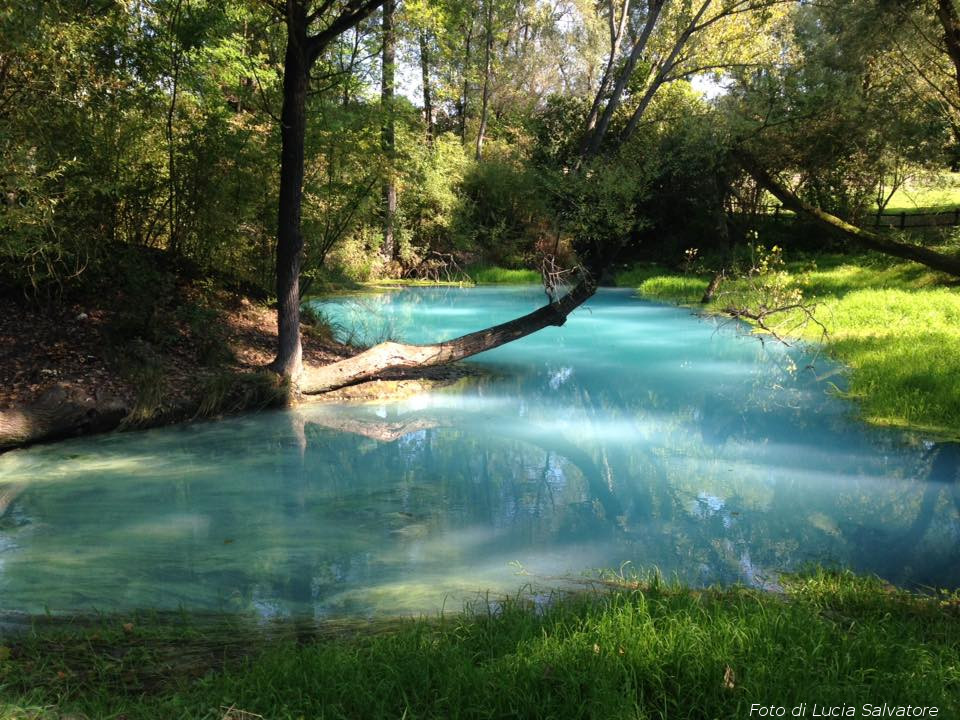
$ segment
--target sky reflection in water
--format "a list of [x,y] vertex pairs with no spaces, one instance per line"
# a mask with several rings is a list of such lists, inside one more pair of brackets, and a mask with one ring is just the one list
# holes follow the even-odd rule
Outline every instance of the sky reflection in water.
[[[560,328],[552,328],[474,359],[493,373],[461,387],[389,405],[312,407],[136,433],[92,437],[0,456],[0,609],[34,612],[178,607],[317,617],[432,612],[443,606],[456,609],[477,590],[512,591],[524,583],[611,567],[656,568],[693,583],[775,583],[777,572],[817,562],[879,574],[898,584],[960,586],[960,454],[955,447],[909,444],[896,434],[868,430],[850,418],[851,406],[827,391],[843,379],[829,363],[773,343],[762,343],[714,320],[634,299],[629,292],[606,290]],[[325,311],[356,335],[372,341],[386,337],[422,342],[455,336],[533,309],[544,301],[537,288],[411,288],[325,303]]]

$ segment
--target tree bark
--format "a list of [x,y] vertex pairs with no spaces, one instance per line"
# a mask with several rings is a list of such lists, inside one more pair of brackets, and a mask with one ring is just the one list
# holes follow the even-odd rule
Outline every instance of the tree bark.
[[287,20],[287,44],[284,65],[283,102],[281,116],[281,160],[278,217],[277,263],[276,270],[278,309],[278,354],[270,368],[279,374],[295,380],[302,373],[302,351],[299,324],[300,307],[299,280],[302,258],[303,242],[301,232],[301,221],[306,119],[306,102],[310,64],[307,48],[307,16],[304,4],[291,2]]
[[667,58],[662,62],[653,79],[633,113],[623,133],[623,139],[629,138],[636,130],[640,121],[660,86],[664,83],[677,62],[680,53],[696,30],[701,19],[713,0],[705,0],[699,9],[674,44]]
[[344,5],[322,30],[313,35],[309,34],[310,23],[331,11],[333,3],[323,2],[315,12],[308,14],[308,3],[303,0],[287,0],[285,11],[287,30],[287,44],[284,62],[283,101],[281,116],[281,158],[276,259],[276,275],[278,306],[278,353],[270,368],[284,377],[294,380],[302,373],[302,350],[299,326],[300,307],[299,276],[301,267],[303,243],[301,232],[301,221],[306,123],[306,105],[310,68],[332,41],[367,17],[383,4],[384,0],[352,0]]
[[178,37],[182,4],[182,0],[177,0],[171,18],[168,29],[170,36],[171,80],[171,93],[166,116],[166,135],[168,155],[168,204],[169,218],[168,245],[175,254],[179,254],[181,250],[178,217],[178,191],[176,160],[176,150],[174,132],[174,120],[178,98],[179,80],[182,52]]
[[420,60],[422,79],[422,87],[424,110],[424,117],[426,129],[426,139],[428,144],[432,144],[434,137],[434,122],[432,102],[432,91],[430,75],[430,63],[428,38],[426,32],[422,30],[419,33]]
[[865,248],[903,259],[913,261],[956,277],[960,277],[960,257],[944,255],[920,246],[901,243],[850,224],[839,218],[803,201],[759,166],[752,158],[741,152],[737,158],[746,171],[763,187],[782,202],[784,206],[807,215],[822,225],[844,233]]
[[383,122],[381,136],[381,146],[386,158],[387,175],[383,185],[383,231],[380,251],[384,262],[389,263],[395,258],[394,222],[397,204],[397,191],[394,173],[395,139],[395,127],[393,107],[395,76],[395,35],[393,18],[394,12],[394,0],[385,0],[383,7],[382,32],[382,65],[381,110],[383,114]]
[[461,142],[466,145],[467,135],[468,101],[470,65],[472,56],[471,49],[473,30],[472,17],[468,20],[469,26],[465,37],[462,92],[459,110],[460,118],[460,128]]
[[490,89],[492,66],[493,34],[493,0],[485,0],[485,40],[484,63],[484,74],[480,122],[476,142],[475,155],[477,162],[482,159],[483,146],[488,120]]
[[427,345],[417,345],[388,342],[379,344],[351,358],[318,368],[308,368],[300,382],[300,390],[306,394],[319,394],[375,378],[387,370],[430,367],[455,362],[519,339],[549,326],[562,326],[571,312],[593,296],[597,287],[592,275],[587,275],[569,292],[561,298],[519,318],[448,341]]
[[604,96],[610,83],[622,40],[629,18],[629,10],[630,0],[624,0],[620,19],[617,23],[614,3],[613,0],[608,0],[610,40],[611,45],[607,62],[585,124],[584,143],[588,140],[590,134],[595,128]]
[[662,9],[665,4],[664,0],[651,0],[643,30],[632,47],[630,55],[616,80],[612,93],[596,126],[586,137],[582,147],[582,154],[585,159],[596,155],[599,151],[614,114],[619,106],[624,92],[638,61],[645,49],[651,33],[657,22]]
[[958,97],[960,97],[960,18],[953,0],[937,0],[937,15],[944,30],[946,50],[954,67],[958,91]]

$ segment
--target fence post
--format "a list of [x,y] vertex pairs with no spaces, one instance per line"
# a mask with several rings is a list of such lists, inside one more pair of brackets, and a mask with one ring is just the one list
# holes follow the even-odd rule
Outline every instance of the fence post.
[[905,228],[906,216],[906,212],[901,212],[900,217],[900,227],[901,229]]

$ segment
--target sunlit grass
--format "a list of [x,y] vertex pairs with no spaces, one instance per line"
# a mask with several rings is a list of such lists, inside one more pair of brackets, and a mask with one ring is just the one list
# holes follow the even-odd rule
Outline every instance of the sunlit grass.
[[528,269],[513,269],[494,266],[469,266],[462,274],[454,273],[440,280],[430,280],[406,278],[378,279],[364,284],[377,287],[388,286],[434,286],[474,284],[540,284],[542,280],[539,271]]
[[934,183],[929,181],[910,183],[897,190],[886,207],[885,212],[916,212],[922,210],[934,211],[952,209],[960,207],[960,175],[949,173],[942,173]]
[[65,717],[223,718],[228,707],[278,720],[297,718],[680,718],[747,717],[752,703],[794,706],[802,702],[824,705],[907,704],[938,706],[940,717],[956,717],[960,709],[960,629],[957,595],[923,597],[886,588],[881,581],[819,571],[787,581],[785,596],[744,589],[692,590],[656,582],[565,597],[544,609],[523,596],[477,607],[473,613],[373,627],[368,632],[299,626],[203,625],[200,621],[105,618],[87,627],[44,628],[21,638],[7,638],[0,667],[0,718]]
[[[956,437],[960,426],[960,311],[960,289],[944,285],[945,278],[915,263],[895,263],[868,254],[856,257],[822,256],[814,262],[800,261],[788,264],[791,272],[802,287],[806,301],[815,307],[815,316],[829,330],[825,345],[831,355],[851,368],[848,394],[859,401],[863,417],[874,424],[904,427]],[[685,304],[697,303],[707,281],[704,277],[688,276],[650,267],[617,276],[618,284],[634,285],[646,297]],[[756,307],[759,300],[752,288],[743,281],[728,281],[708,309],[719,311],[726,307]],[[786,313],[776,320],[774,328],[818,343],[822,330],[813,323],[802,325],[799,313]]]
[[468,268],[467,273],[473,281],[479,284],[520,284],[541,283],[541,277],[539,271],[528,269],[511,269],[494,266],[479,266]]

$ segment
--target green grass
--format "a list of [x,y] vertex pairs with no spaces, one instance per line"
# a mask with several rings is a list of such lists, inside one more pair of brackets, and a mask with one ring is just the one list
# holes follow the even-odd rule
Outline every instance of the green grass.
[[541,276],[538,271],[529,269],[510,269],[494,266],[468,267],[467,272],[476,284],[520,284],[541,283]]
[[0,718],[164,718],[250,718],[241,711],[276,720],[300,718],[747,718],[753,703],[793,707],[802,702],[821,705],[906,704],[938,706],[939,717],[954,718],[960,711],[960,595],[924,597],[885,587],[880,581],[817,571],[787,581],[785,595],[742,589],[699,591],[664,585],[621,585],[615,590],[569,596],[542,610],[522,597],[481,607],[478,612],[428,621],[407,621],[384,632],[346,632],[327,635],[296,625],[208,627],[185,618],[171,621],[111,618],[80,626],[43,626],[23,637],[7,637],[0,651]]
[[[863,418],[873,424],[906,428],[957,438],[960,418],[960,289],[945,285],[945,278],[914,263],[893,262],[880,256],[865,255],[859,256],[820,256],[816,262],[788,262],[788,268],[801,287],[807,302],[816,306],[815,315],[830,332],[825,342],[829,354],[850,368],[848,394],[858,401]],[[708,280],[703,276],[687,276],[655,268],[645,268],[618,275],[618,284],[636,287],[646,297],[685,304],[697,303]],[[709,309],[720,312],[725,307],[756,307],[759,299],[744,281],[728,281]],[[797,329],[801,317],[794,313],[781,315],[774,325],[776,331],[819,342],[822,331],[811,322]]]
[[541,284],[541,277],[539,271],[527,269],[512,269],[495,266],[471,266],[466,269],[465,274],[462,278],[436,281],[405,278],[388,278],[373,280],[363,284],[367,286],[438,286],[472,284]]
[[682,304],[693,304],[699,302],[708,286],[709,278],[696,275],[677,274],[659,266],[651,265],[634,267],[617,274],[615,280],[618,286],[636,288],[638,292],[646,298]]
[[917,212],[923,210],[933,211],[953,209],[960,206],[960,175],[949,173],[942,173],[934,184],[929,182],[909,183],[896,191],[887,206],[886,212]]

